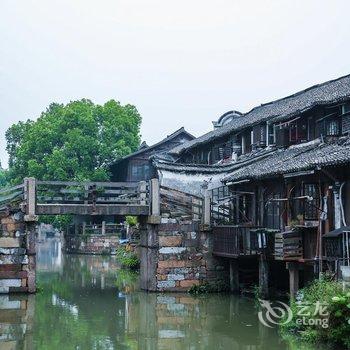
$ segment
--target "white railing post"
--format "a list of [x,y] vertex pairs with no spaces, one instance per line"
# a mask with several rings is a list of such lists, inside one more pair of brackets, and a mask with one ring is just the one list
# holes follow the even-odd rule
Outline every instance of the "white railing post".
[[210,193],[208,189],[205,189],[204,196],[203,215],[203,224],[206,225],[210,226],[211,222],[211,198]]
[[155,216],[159,216],[160,214],[160,195],[159,180],[156,178],[152,179],[151,180],[151,215]]
[[34,178],[26,178],[24,179],[25,189],[26,211],[26,215],[27,215],[29,219],[30,217],[34,218],[36,214],[36,179]]

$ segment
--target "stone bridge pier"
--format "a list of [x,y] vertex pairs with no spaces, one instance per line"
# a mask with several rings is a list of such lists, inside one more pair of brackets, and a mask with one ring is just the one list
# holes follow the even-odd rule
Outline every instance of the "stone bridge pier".
[[141,267],[140,276],[142,289],[150,291],[167,292],[187,292],[191,287],[205,283],[217,284],[220,281],[228,281],[229,268],[224,259],[217,259],[212,254],[212,234],[211,230],[207,230],[198,222],[190,222],[184,223],[176,222],[176,219],[162,218],[162,223],[155,225],[145,225],[141,233],[140,253],[141,259]]
[[36,291],[36,283],[35,272],[36,262],[35,241],[36,219],[26,214],[19,210],[14,212],[7,211],[0,214],[1,225],[0,238],[0,293],[26,292],[33,293]]

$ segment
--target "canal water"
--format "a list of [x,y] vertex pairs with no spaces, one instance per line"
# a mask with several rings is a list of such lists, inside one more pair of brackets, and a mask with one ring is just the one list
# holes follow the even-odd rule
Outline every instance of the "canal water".
[[226,295],[209,295],[198,297],[193,297],[187,294],[158,294],[141,292],[138,288],[138,275],[120,269],[114,257],[78,255],[62,255],[60,240],[52,238],[38,245],[38,275],[39,291],[36,295],[0,296],[0,349],[49,350],[82,349],[128,349],[133,350],[176,349],[201,350],[207,349],[250,350],[296,350],[302,347],[282,341],[276,330],[268,328],[259,323],[254,302],[248,298]]

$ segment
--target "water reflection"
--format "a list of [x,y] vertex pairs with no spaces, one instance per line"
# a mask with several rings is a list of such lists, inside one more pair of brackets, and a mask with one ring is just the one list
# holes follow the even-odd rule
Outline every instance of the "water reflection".
[[137,285],[137,276],[119,269],[114,257],[72,255],[63,257],[57,247],[57,241],[53,238],[38,249],[39,284],[42,291],[34,296],[0,296],[0,349],[138,349],[142,350],[165,349],[183,349],[200,350],[204,349],[273,350],[291,349],[291,346],[281,341],[276,332],[260,325],[257,320],[255,307],[251,300],[231,296],[215,295],[197,298],[184,294],[156,294],[139,292]]

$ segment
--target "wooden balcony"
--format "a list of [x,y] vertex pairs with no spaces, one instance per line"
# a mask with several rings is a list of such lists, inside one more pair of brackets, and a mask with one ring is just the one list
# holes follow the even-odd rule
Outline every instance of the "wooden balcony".
[[217,226],[213,228],[213,237],[214,241],[213,254],[219,256],[234,258],[245,256],[255,256],[263,252],[269,253],[273,251],[273,239],[275,230],[268,230],[263,228],[240,226]]
[[276,260],[293,261],[305,262],[314,260],[317,253],[316,251],[317,247],[317,228],[312,226],[308,227],[298,227],[293,230],[288,231],[276,234],[275,237],[275,243],[274,254]]

